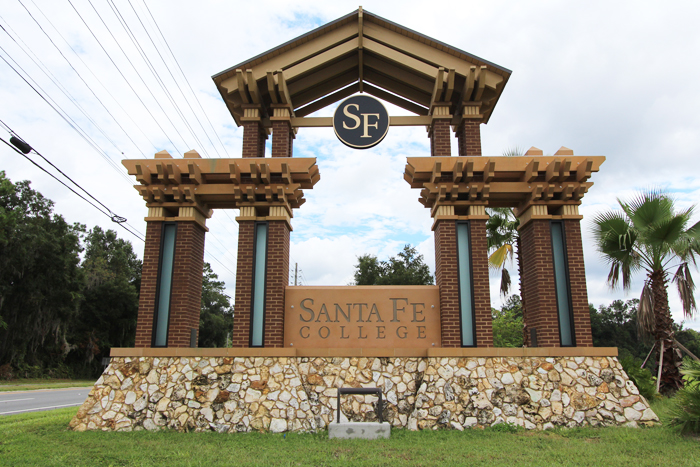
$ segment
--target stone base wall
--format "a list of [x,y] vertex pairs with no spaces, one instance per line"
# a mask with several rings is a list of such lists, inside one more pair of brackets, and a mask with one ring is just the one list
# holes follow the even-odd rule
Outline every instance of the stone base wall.
[[[335,418],[337,387],[381,387],[385,400],[382,417],[393,426],[411,429],[462,429],[508,423],[531,429],[545,429],[554,427],[598,426],[654,424],[658,419],[615,357],[503,357],[473,358],[237,357],[115,357],[102,375],[69,425],[74,430],[113,430],[118,431],[171,429],[182,431],[246,432],[251,431],[314,431],[326,428]],[[376,421],[377,398],[373,396],[344,396],[341,400],[342,419],[352,421]]]

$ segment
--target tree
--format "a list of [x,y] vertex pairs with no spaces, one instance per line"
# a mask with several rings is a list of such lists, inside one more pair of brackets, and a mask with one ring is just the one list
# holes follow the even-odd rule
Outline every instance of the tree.
[[664,348],[661,382],[662,392],[674,391],[683,385],[679,371],[680,355],[674,343],[673,323],[668,303],[667,287],[668,275],[675,269],[672,280],[677,284],[685,316],[692,316],[696,310],[694,295],[694,286],[689,267],[690,262],[696,266],[696,256],[700,251],[700,222],[688,228],[694,208],[676,213],[673,200],[667,195],[658,191],[649,191],[638,194],[629,203],[618,200],[621,210],[601,213],[594,220],[594,237],[599,251],[611,267],[607,282],[614,288],[621,284],[626,289],[630,289],[632,272],[643,269],[647,276],[640,299],[637,316],[640,332],[653,335],[657,343]]
[[60,215],[53,213],[53,202],[31,189],[28,180],[13,184],[0,170],[0,314],[6,323],[5,329],[0,329],[0,362],[8,363],[25,374],[40,374],[46,368],[56,369],[61,366],[66,355],[72,348],[67,339],[67,324],[77,316],[80,302],[83,279],[79,265],[80,237],[84,231],[84,226],[67,224]]
[[379,261],[374,255],[363,255],[358,257],[358,262],[355,268],[355,285],[433,285],[433,279],[428,266],[424,263],[422,255],[418,254],[416,249],[407,244],[399,254],[386,261]]
[[512,295],[505,303],[500,310],[492,308],[492,315],[493,339],[495,347],[522,347],[523,343],[523,324],[522,305],[519,295]]
[[209,263],[204,262],[201,309],[198,343],[199,347],[225,347],[233,328],[233,316],[234,308],[230,303],[230,299],[225,293],[225,286],[224,282],[218,280],[218,276],[213,271]]
[[108,357],[112,347],[130,347],[134,345],[135,332],[137,319],[141,271],[141,262],[134,252],[131,243],[117,237],[117,233],[112,230],[103,231],[100,227],[95,227],[85,236],[85,254],[81,267],[84,279],[83,294],[77,318],[68,323],[71,330],[71,340],[76,349],[69,360],[79,373],[92,376],[101,372],[101,357]]
[[594,347],[617,347],[621,358],[628,355],[640,360],[644,360],[652,345],[637,338],[637,311],[639,299],[626,300],[628,301],[615,300],[608,306],[601,305],[597,310],[593,305],[589,305],[590,309],[591,327]]
[[505,298],[508,294],[511,286],[511,278],[510,273],[506,266],[509,260],[512,260],[518,249],[519,241],[519,236],[518,232],[519,220],[515,216],[511,208],[488,208],[487,212],[490,216],[486,223],[486,227],[488,247],[490,254],[488,259],[489,267],[501,271],[501,280],[500,289],[501,293]]

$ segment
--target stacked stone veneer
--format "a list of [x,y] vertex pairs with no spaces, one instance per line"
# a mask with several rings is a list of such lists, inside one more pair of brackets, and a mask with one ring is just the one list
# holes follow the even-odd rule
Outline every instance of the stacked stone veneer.
[[[552,357],[423,358],[184,357],[115,357],[70,423],[73,430],[154,430],[163,429],[229,432],[266,431],[317,431],[335,420],[336,387],[381,387],[385,398],[383,416],[392,426],[412,429],[462,429],[508,423],[531,429],[545,429],[557,426],[567,427],[651,424],[659,420],[614,357]],[[376,398],[372,396],[344,396],[340,403],[343,416],[351,421],[376,421]]]

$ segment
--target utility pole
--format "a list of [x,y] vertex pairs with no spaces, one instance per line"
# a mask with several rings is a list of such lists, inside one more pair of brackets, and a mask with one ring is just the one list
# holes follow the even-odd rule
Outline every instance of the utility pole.
[[295,262],[294,280],[294,285],[297,286],[298,268],[298,263]]

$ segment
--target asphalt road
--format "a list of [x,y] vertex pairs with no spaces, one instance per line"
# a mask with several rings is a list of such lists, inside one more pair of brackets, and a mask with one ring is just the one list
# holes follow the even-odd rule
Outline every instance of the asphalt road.
[[91,387],[85,388],[71,388],[61,389],[8,392],[0,392],[0,415],[9,415],[27,412],[39,411],[81,405],[86,399],[91,389]]

